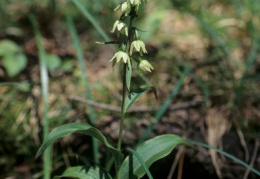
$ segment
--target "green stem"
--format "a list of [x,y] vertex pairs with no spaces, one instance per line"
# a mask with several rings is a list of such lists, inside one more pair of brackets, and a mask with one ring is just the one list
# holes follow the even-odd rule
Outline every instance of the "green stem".
[[[125,104],[126,88],[126,78],[127,68],[127,64],[128,63],[124,64],[123,73],[123,89],[121,109],[121,116],[120,123],[119,136],[117,149],[120,151],[121,151],[121,148],[122,136],[124,124],[125,110],[124,108]],[[127,51],[128,55],[130,55],[130,47],[132,31],[132,22],[134,18],[135,17],[130,16],[129,20],[128,29],[128,43],[127,41],[128,46]],[[135,8],[131,9],[134,10],[134,9]]]
[[126,72],[127,64],[124,64],[123,75],[123,92],[122,97],[121,112],[120,126],[119,135],[118,144],[117,148],[120,152],[121,150],[122,134],[123,132],[124,122],[125,112],[124,107],[125,103],[126,87]]
[[[127,63],[125,63],[123,69],[123,88],[122,97],[121,112],[120,127],[119,131],[119,135],[117,148],[120,152],[121,151],[122,137],[124,125],[125,111],[125,101],[127,86],[126,82],[127,72]],[[132,22],[134,18],[132,17],[130,17],[128,27],[128,39],[127,46],[128,44],[127,52],[129,56],[130,54],[130,47],[132,31]],[[121,162],[120,164],[116,164],[116,175],[117,179],[120,179],[119,173],[119,169],[121,165]]]

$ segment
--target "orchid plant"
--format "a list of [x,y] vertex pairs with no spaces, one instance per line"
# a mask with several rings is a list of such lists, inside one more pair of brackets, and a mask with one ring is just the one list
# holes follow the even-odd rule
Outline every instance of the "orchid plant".
[[171,134],[161,135],[146,141],[141,144],[134,149],[126,148],[125,151],[129,152],[129,156],[124,156],[121,148],[125,116],[126,113],[131,106],[144,95],[145,91],[152,89],[156,95],[155,87],[145,85],[141,86],[136,89],[132,90],[131,85],[132,65],[137,64],[137,69],[142,77],[147,72],[152,72],[154,69],[148,60],[143,57],[147,52],[144,42],[140,39],[139,30],[134,25],[134,21],[138,16],[138,11],[141,4],[146,3],[146,0],[127,0],[119,4],[115,9],[115,11],[120,11],[121,15],[119,19],[115,21],[111,32],[117,34],[117,40],[103,43],[101,44],[117,44],[119,48],[110,61],[112,61],[114,66],[116,64],[123,65],[123,80],[122,85],[123,89],[122,96],[121,115],[119,133],[117,147],[112,146],[101,132],[97,128],[85,123],[73,123],[60,126],[54,129],[43,142],[36,155],[37,157],[43,153],[46,148],[57,139],[73,133],[79,133],[88,135],[104,143],[110,153],[111,153],[115,168],[115,174],[114,178],[110,172],[102,168],[100,164],[93,166],[86,165],[84,166],[76,166],[66,169],[60,177],[68,177],[84,179],[89,178],[99,179],[108,178],[125,179],[140,178],[147,174],[149,178],[152,178],[149,168],[154,162],[169,154],[177,145],[187,145],[188,143],[178,136]]

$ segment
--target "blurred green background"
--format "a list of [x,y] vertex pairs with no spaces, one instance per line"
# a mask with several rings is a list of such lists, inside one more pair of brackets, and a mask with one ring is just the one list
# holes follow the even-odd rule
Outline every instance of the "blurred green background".
[[[254,168],[260,169],[260,152],[259,147],[260,129],[260,3],[255,0],[148,0],[147,4],[142,5],[139,10],[140,14],[135,23],[135,27],[142,30],[141,37],[146,44],[148,52],[147,58],[155,68],[153,72],[146,75],[149,82],[156,87],[158,94],[157,101],[150,92],[141,99],[127,116],[125,135],[123,141],[124,145],[133,147],[150,123],[154,122],[156,112],[174,89],[174,97],[166,112],[159,119],[149,137],[165,133],[174,133],[187,138],[197,140],[222,149],[248,163],[252,162]],[[35,155],[42,141],[42,122],[43,106],[41,88],[39,57],[33,27],[28,17],[29,14],[35,14],[43,40],[49,77],[49,117],[51,129],[64,123],[79,122],[89,122],[89,110],[85,102],[93,104],[96,114],[96,126],[115,144],[117,140],[119,113],[115,107],[120,107],[121,78],[120,73],[122,69],[118,66],[112,67],[110,60],[115,52],[113,48],[95,43],[97,41],[105,41],[104,36],[108,36],[112,40],[116,38],[110,31],[119,13],[112,11],[122,1],[92,0],[77,0],[82,4],[82,8],[94,17],[92,23],[71,0],[0,0],[0,178],[42,178],[42,158],[35,159]],[[187,151],[183,171],[183,179],[201,175],[210,178],[232,178],[244,176],[246,169],[231,161],[204,149],[199,149],[199,154],[193,158],[191,152]],[[79,156],[91,158],[91,138],[73,135],[55,143],[53,151],[53,176],[62,172],[66,167],[80,163]],[[85,101],[84,78],[80,70],[65,17],[69,15],[72,17],[76,27],[84,55],[93,101]],[[155,177],[167,175],[170,170],[175,155],[174,151],[170,159],[159,161],[167,166],[162,171],[159,164],[153,165],[152,170]],[[133,87],[147,83],[133,73]],[[180,77],[188,65],[191,71],[180,82]],[[100,156],[102,161],[106,161],[106,152],[102,144]],[[93,23],[101,27],[107,35],[100,34]],[[250,173],[247,178],[258,178],[255,174]]]

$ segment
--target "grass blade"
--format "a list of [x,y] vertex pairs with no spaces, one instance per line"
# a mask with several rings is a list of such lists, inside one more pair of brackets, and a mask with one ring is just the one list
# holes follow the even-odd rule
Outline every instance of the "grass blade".
[[83,14],[90,22],[98,32],[105,40],[106,41],[110,41],[109,37],[108,36],[100,26],[95,19],[84,7],[78,0],[71,0],[72,2]]
[[149,170],[149,169],[141,157],[137,152],[130,148],[125,149],[130,152],[135,155],[135,156],[139,161],[142,165],[145,170],[147,175],[149,179],[153,179],[152,175]]
[[163,104],[158,112],[156,113],[155,118],[155,122],[150,124],[150,125],[146,130],[143,135],[139,140],[137,145],[141,144],[148,136],[151,132],[154,127],[159,121],[165,113],[167,110],[173,98],[176,96],[182,85],[186,76],[189,74],[190,68],[191,67],[186,66],[183,73],[182,74],[180,78],[175,85],[167,99],[163,102]]
[[[72,18],[69,16],[67,16],[67,23],[73,40],[73,44],[76,51],[78,62],[81,68],[81,71],[84,84],[85,88],[86,94],[87,99],[92,100],[92,97],[89,83],[88,79],[86,66],[85,66],[83,54],[80,44],[77,34]],[[93,149],[94,161],[97,163],[99,163],[98,152],[98,143],[97,139],[93,138],[92,139],[93,145]],[[95,126],[95,113],[94,109],[92,105],[88,104],[89,114],[90,121],[92,126]]]
[[219,46],[223,53],[227,56],[231,55],[230,54],[230,51],[228,47],[227,46],[219,36],[215,30],[205,21],[204,20],[203,18],[198,16],[194,16],[196,20],[200,23],[201,26]]
[[203,143],[191,140],[185,140],[189,143],[202,146],[206,148],[214,150],[219,153],[226,156],[227,157],[239,163],[247,168],[253,172],[260,176],[260,171],[257,170],[252,167],[241,160],[228,153],[216,148]]
[[[39,29],[36,19],[34,15],[30,14],[29,17],[34,29],[36,41],[37,44],[40,61],[40,67],[41,83],[43,103],[43,109],[44,107],[43,114],[43,137],[45,140],[49,132],[49,125],[48,112],[49,108],[48,103],[48,90],[49,86],[48,85],[49,81],[48,74],[47,66],[45,56],[45,52],[43,44],[41,35]],[[52,154],[52,150],[50,146],[44,153],[43,158],[44,165],[43,167],[44,175],[44,179],[48,179],[50,178],[52,161],[51,163]]]

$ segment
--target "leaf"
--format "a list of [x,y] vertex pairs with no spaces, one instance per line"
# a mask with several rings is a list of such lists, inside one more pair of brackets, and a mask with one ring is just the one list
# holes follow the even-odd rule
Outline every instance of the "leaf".
[[106,171],[102,170],[98,167],[90,167],[78,166],[76,167],[71,167],[65,170],[63,174],[61,176],[57,176],[54,178],[61,178],[65,177],[68,178],[68,177],[72,178],[83,179],[112,179],[112,178]]
[[214,150],[219,153],[226,156],[227,157],[239,163],[244,166],[248,169],[255,173],[256,174],[260,176],[260,171],[257,170],[251,166],[247,164],[241,160],[234,156],[226,152],[212,146],[196,141],[190,140],[185,140],[189,143],[202,146],[206,148]]
[[[189,145],[187,142],[180,137],[176,135],[171,134],[167,134],[165,135],[161,135],[149,140],[138,146],[136,150],[135,150],[145,163],[149,168],[155,161],[156,161],[166,156],[178,145]],[[119,172],[120,178],[127,179],[129,179],[129,174],[131,174],[131,172],[128,168],[132,169],[133,176],[137,176],[137,178],[141,178],[145,173],[145,169],[144,168],[139,161],[134,155],[133,157],[133,161],[129,160],[129,155],[123,162],[119,170]],[[133,166],[129,166],[129,162],[131,162]]]
[[61,60],[57,55],[51,54],[45,54],[47,66],[49,70],[54,70],[61,66]]
[[11,54],[4,56],[3,60],[3,64],[7,72],[10,77],[13,77],[19,73],[25,68],[27,64],[27,60],[26,56],[20,53],[21,54]]
[[131,79],[132,73],[132,69],[131,65],[127,65],[126,70],[126,85],[128,90],[130,91]]
[[114,41],[102,42],[96,41],[97,44],[103,44],[101,45],[108,44],[120,44],[122,42],[118,41]]
[[126,112],[132,105],[133,104],[141,98],[145,91],[146,91],[150,88],[154,88],[155,89],[154,87],[148,86],[142,86],[138,88],[131,92],[130,93],[128,97],[127,97],[125,101],[124,112]]
[[116,149],[110,144],[109,144],[107,140],[102,134],[99,130],[93,127],[88,124],[84,123],[72,123],[70,124],[66,124],[58,127],[53,130],[47,137],[43,142],[43,143],[40,147],[36,155],[36,157],[39,157],[49,145],[57,139],[68,135],[72,133],[79,133],[88,135],[98,139],[103,142],[106,145],[113,156],[115,160],[116,164],[120,164],[123,159],[123,154]]
[[66,60],[64,60],[61,66],[61,69],[65,72],[72,72],[74,66],[74,62],[72,60],[68,59]]
[[142,165],[145,171],[148,176],[149,179],[153,179],[153,178],[148,168],[144,162],[139,154],[132,149],[128,148],[126,150],[131,152],[131,153],[135,155],[135,156],[139,161]]
[[20,51],[20,47],[15,43],[13,41],[7,40],[4,40],[0,41],[0,56],[16,55],[14,54]]

